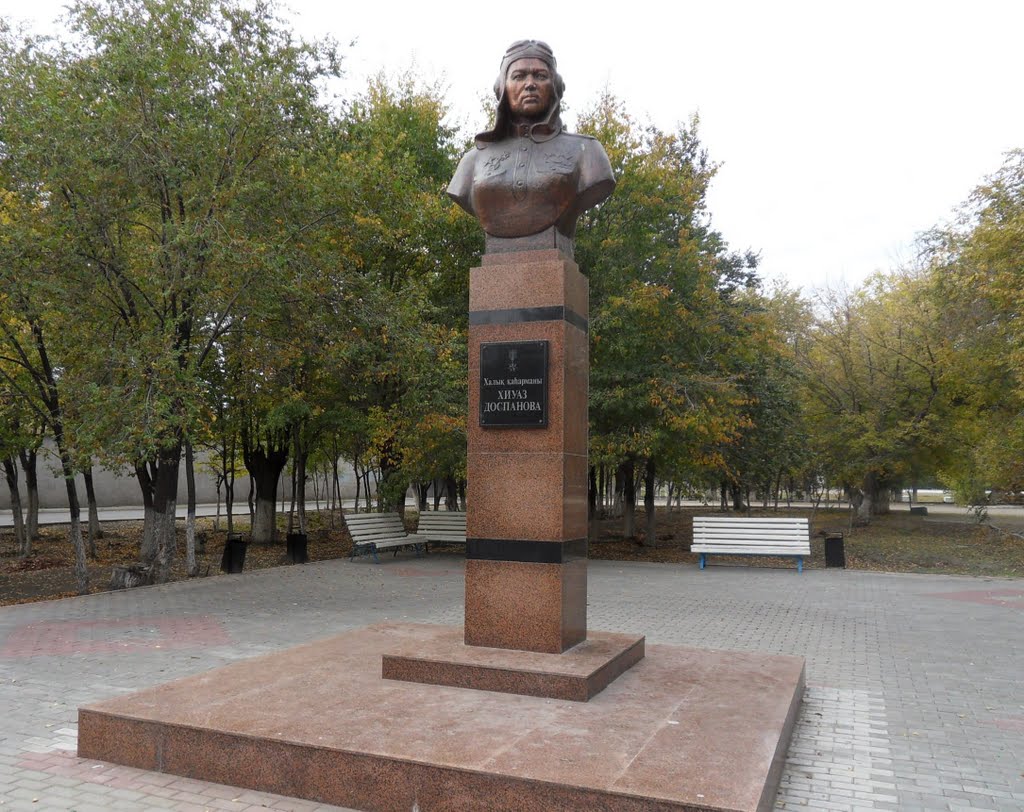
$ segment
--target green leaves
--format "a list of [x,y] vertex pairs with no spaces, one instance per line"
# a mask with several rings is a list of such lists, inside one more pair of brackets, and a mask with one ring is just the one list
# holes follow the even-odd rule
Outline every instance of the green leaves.
[[737,288],[732,278],[733,262],[721,237],[709,227],[704,196],[716,169],[698,140],[696,118],[673,134],[636,124],[620,101],[607,94],[581,117],[581,131],[596,137],[605,147],[619,183],[613,196],[581,218],[577,234],[577,261],[591,279],[591,451],[595,462],[616,465],[625,460],[656,459],[660,470],[697,472],[721,464],[720,447],[734,436],[742,418],[731,359],[739,349],[732,327],[744,316],[728,302],[727,292]]
[[949,431],[949,343],[941,325],[935,292],[927,274],[906,272],[874,277],[859,290],[849,294],[829,293],[818,302],[818,315],[799,352],[808,399],[806,405],[816,453],[848,487],[883,491],[931,474],[953,452]]
[[962,494],[982,492],[986,488],[1014,493],[1024,490],[1024,328],[1021,318],[1024,284],[1024,150],[1009,152],[1001,169],[977,188],[953,225],[928,234],[923,249],[941,306],[940,317],[951,347],[949,384],[952,394],[952,418],[948,427],[963,450],[944,465],[944,472]]

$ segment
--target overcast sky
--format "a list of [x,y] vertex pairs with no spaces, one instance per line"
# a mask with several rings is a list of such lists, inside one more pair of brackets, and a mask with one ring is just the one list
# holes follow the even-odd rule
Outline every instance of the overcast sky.
[[[566,102],[572,110],[588,106],[605,85],[625,102],[631,113],[667,129],[699,112],[702,142],[721,166],[709,198],[712,221],[734,249],[760,251],[764,275],[809,289],[827,284],[857,284],[875,270],[889,270],[911,258],[914,235],[945,219],[984,177],[998,169],[1007,150],[1024,146],[1022,44],[1023,0],[862,0],[858,2],[777,2],[746,0],[512,3],[461,0],[426,2],[290,0],[295,28],[307,37],[331,35],[346,46],[347,87],[356,89],[381,68],[397,73],[414,65],[425,78],[444,80],[458,121],[471,131],[483,128],[479,98],[491,88],[504,49],[516,38],[542,38],[553,47],[566,83]],[[48,31],[64,5],[64,0],[0,0],[0,13]]]

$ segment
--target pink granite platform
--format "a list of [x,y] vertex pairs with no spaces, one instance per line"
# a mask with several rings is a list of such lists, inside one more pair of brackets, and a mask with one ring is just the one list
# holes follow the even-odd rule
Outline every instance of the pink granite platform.
[[646,657],[586,703],[382,679],[382,655],[436,638],[440,626],[382,623],[79,709],[79,756],[366,810],[487,810],[547,811],[552,810],[770,810],[803,690],[804,660],[792,657],[647,645]]
[[644,658],[645,638],[640,636],[591,631],[583,642],[561,654],[534,652],[465,645],[463,629],[456,627],[433,627],[437,630],[426,639],[418,638],[383,655],[382,675],[389,679],[585,702],[593,697],[623,673]]

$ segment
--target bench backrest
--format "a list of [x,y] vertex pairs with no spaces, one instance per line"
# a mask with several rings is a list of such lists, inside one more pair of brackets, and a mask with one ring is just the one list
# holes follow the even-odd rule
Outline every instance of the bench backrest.
[[809,524],[807,518],[752,518],[730,517],[693,517],[693,538],[695,543],[735,542],[752,543],[773,543],[798,542],[809,543]]
[[417,532],[422,533],[426,531],[449,532],[456,533],[460,532],[464,535],[466,531],[466,513],[451,511],[426,511],[420,513]]
[[397,513],[376,513],[344,514],[344,520],[354,543],[362,543],[382,539],[391,539],[403,537],[407,535],[402,519]]

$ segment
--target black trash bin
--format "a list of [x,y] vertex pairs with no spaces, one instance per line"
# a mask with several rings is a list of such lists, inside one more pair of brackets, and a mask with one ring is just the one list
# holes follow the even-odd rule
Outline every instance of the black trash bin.
[[844,537],[842,532],[829,531],[824,532],[825,558],[825,562],[826,568],[845,568],[846,564],[845,557]]
[[221,571],[228,573],[240,573],[243,571],[248,541],[242,534],[233,533],[228,536],[225,545],[221,565]]
[[300,533],[287,533],[287,540],[286,557],[291,563],[308,563],[308,538],[306,534]]

